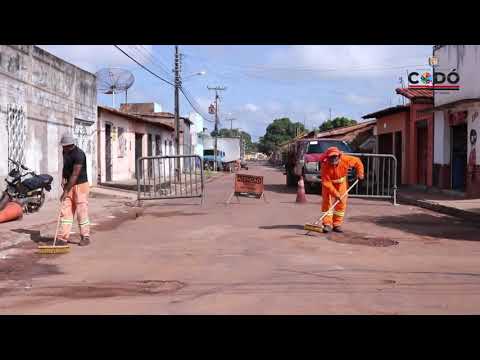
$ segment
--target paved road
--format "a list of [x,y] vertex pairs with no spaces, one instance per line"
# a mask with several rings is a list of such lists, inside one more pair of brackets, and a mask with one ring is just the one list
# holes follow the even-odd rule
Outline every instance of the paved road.
[[[233,185],[233,175],[227,175],[208,184],[206,205],[202,208],[195,200],[148,206],[140,213],[138,209],[120,206],[112,210],[114,217],[97,218],[92,245],[85,248],[74,247],[70,254],[46,258],[33,255],[34,244],[26,245],[21,256],[0,261],[0,313],[22,314],[407,314],[480,313],[480,241],[479,229],[456,219],[417,208],[402,205],[395,207],[386,202],[351,199],[344,234],[305,236],[302,229],[305,222],[319,216],[320,196],[307,194],[309,204],[295,205],[295,193],[286,190],[282,173],[277,169],[253,165],[247,172],[265,176],[268,204],[260,200],[242,198],[240,204],[224,205]],[[51,228],[41,228],[43,232],[52,232]]]

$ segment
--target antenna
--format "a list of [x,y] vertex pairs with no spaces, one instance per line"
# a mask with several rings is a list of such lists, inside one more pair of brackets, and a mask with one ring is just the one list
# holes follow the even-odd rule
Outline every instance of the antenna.
[[132,73],[128,70],[123,69],[119,68],[105,68],[100,70],[96,73],[97,81],[97,90],[105,94],[112,94],[112,107],[116,108],[115,107],[115,94],[125,92],[125,100],[127,103],[127,92],[129,88],[134,84],[135,79]]

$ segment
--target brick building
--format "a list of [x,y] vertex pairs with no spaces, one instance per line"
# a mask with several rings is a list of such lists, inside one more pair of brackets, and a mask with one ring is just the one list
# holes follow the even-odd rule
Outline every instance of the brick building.
[[395,91],[409,100],[408,104],[391,107],[363,116],[364,120],[373,118],[377,120],[378,153],[393,154],[397,159],[397,178],[399,184],[433,186],[433,165],[434,131],[433,114],[426,110],[433,109],[433,96],[431,91],[414,89],[400,88]]

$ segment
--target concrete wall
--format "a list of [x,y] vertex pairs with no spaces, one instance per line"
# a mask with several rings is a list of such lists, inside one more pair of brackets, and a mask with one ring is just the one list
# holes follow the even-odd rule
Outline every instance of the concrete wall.
[[408,131],[409,145],[406,152],[408,157],[406,159],[408,170],[408,184],[415,184],[419,183],[418,164],[418,158],[417,154],[418,148],[418,140],[416,123],[420,121],[427,121],[427,135],[428,139],[427,150],[427,156],[425,160],[427,172],[426,177],[426,186],[432,186],[433,176],[433,171],[434,133],[433,115],[430,113],[423,113],[420,111],[432,108],[432,104],[417,103],[413,102],[410,109],[410,117],[408,125]]
[[194,150],[194,154],[203,157],[203,148],[204,150],[202,132],[203,134],[204,121],[203,117],[196,113],[191,113],[189,116],[190,121],[193,123],[190,128],[191,135],[192,139],[192,146]]
[[[402,132],[402,146],[401,179],[397,179],[398,184],[408,184],[409,179],[408,172],[408,167],[406,161],[408,154],[408,150],[410,143],[408,132],[408,124],[410,116],[410,111],[406,111],[398,113],[385,116],[377,119],[376,132],[378,136],[385,134],[394,134],[396,132]],[[395,136],[392,135],[392,154],[395,154]]]
[[439,61],[436,71],[440,71],[447,74],[454,69],[459,73],[460,79],[459,83],[461,90],[457,91],[447,91],[449,92],[439,91],[435,91],[435,106],[437,106],[454,101],[464,99],[480,97],[480,71],[477,70],[480,68],[480,45],[446,45],[433,52]]
[[[445,188],[450,188],[450,154],[451,150],[450,135],[449,114],[454,112],[467,111],[467,134],[468,138],[467,153],[467,194],[478,197],[480,193],[480,151],[478,141],[471,143],[471,136],[475,131],[478,139],[480,132],[480,101],[478,102],[460,104],[451,109],[435,112],[434,174],[439,179],[438,186]],[[480,98],[480,54],[480,45],[449,45],[442,47],[434,52],[439,61],[438,71],[448,72],[455,68],[461,78],[459,84],[461,89],[457,91],[435,91],[435,106],[443,105],[459,100]]]
[[[155,139],[155,135],[159,135],[161,144],[158,152],[162,155],[170,154],[169,143],[172,142],[172,151],[174,151],[174,132],[157,125],[145,123],[140,121],[104,110],[99,107],[99,140],[100,182],[106,182],[106,151],[105,124],[109,123],[112,127],[111,144],[112,181],[126,181],[135,179],[135,133],[143,134],[142,141],[142,156],[147,156],[148,152],[148,134],[152,134],[152,156],[157,154],[157,147]],[[123,128],[123,135],[119,137],[119,128]],[[165,141],[167,141],[167,146],[165,149]],[[120,147],[123,146],[123,154]]]
[[0,183],[4,184],[3,180],[8,173],[8,157],[9,149],[6,125],[9,108],[15,108],[23,112],[25,121],[25,133],[23,150],[25,155],[25,165],[40,173],[48,173],[54,177],[52,189],[47,198],[58,197],[60,193],[60,179],[63,162],[59,140],[64,133],[74,133],[79,140],[78,144],[86,152],[89,182],[94,185],[96,178],[96,121],[97,97],[95,76],[64,61],[35,46],[29,45],[0,45]]

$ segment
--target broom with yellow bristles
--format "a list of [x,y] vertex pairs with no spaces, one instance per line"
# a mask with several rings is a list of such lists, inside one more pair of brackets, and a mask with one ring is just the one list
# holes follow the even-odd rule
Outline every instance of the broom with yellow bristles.
[[323,230],[323,226],[321,223],[324,217],[333,210],[342,199],[349,193],[352,188],[356,186],[359,180],[357,179],[340,198],[340,199],[335,202],[334,203],[323,215],[312,224],[308,223],[304,225],[304,230],[308,231],[304,234],[307,235],[312,231],[317,232],[322,232]]
[[56,247],[56,242],[60,223],[62,206],[60,206],[55,234],[53,244],[52,246],[38,246],[38,250],[37,253],[40,254],[56,254],[67,253],[71,250],[70,249],[69,245],[57,246]]

